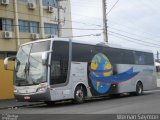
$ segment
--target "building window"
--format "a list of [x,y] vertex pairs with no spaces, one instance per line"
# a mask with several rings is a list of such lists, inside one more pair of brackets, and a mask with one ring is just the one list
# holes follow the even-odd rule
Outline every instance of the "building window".
[[39,28],[38,30],[39,26],[38,22],[30,22],[30,32],[33,33],[39,33]]
[[57,0],[43,0],[43,6],[51,6],[56,7],[57,5]]
[[39,33],[39,23],[38,22],[28,21],[23,20],[19,20],[19,31],[22,32],[28,32],[35,33]]
[[0,18],[0,30],[7,31],[12,31],[13,29],[13,23],[12,19],[2,18]]
[[58,35],[58,25],[56,24],[45,23],[44,26],[45,30],[45,34],[56,35]]
[[7,54],[7,58],[8,57],[16,56],[16,52],[8,52]]
[[19,31],[22,32],[29,32],[29,22],[27,21],[19,20]]
[[18,2],[24,2],[25,3],[29,1],[27,0],[18,0]]
[[30,3],[28,2],[36,3],[38,1],[36,0],[18,0],[18,2],[25,3]]
[[5,53],[1,52],[0,53],[0,59],[4,59],[5,57]]

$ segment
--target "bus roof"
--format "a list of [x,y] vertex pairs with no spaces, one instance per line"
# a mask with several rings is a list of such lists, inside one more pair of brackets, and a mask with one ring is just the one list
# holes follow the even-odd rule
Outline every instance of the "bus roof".
[[99,42],[87,41],[74,39],[64,38],[50,38],[46,39],[42,39],[35,41],[29,42],[21,45],[21,46],[33,43],[45,41],[51,40],[52,41],[68,41],[72,40],[73,43],[85,44],[89,45],[93,45],[102,46],[116,48],[130,50],[132,50],[144,52],[154,53],[150,50],[142,49],[138,49],[126,47],[120,46],[122,45],[115,44],[111,44],[104,42]]

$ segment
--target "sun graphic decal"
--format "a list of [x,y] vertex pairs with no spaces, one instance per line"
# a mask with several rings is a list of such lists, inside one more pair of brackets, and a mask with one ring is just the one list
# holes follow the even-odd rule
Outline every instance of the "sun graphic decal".
[[123,82],[132,78],[138,74],[140,72],[133,72],[133,68],[131,68],[126,71],[122,73],[116,74],[118,75],[113,75],[113,68],[109,60],[104,54],[100,53],[96,54],[93,58],[89,67],[89,77],[91,81],[91,83],[94,88],[97,92],[102,94],[108,92],[109,88],[110,90],[111,84],[117,84],[121,82]]
[[[90,76],[95,76],[96,78],[103,77],[107,77],[112,75],[113,74],[112,70],[112,66],[109,60],[104,54],[100,53],[99,53],[95,55],[92,60],[91,63],[89,70],[90,72]],[[105,93],[110,88],[111,84],[102,83],[101,81],[92,80],[92,84],[94,88],[95,88],[97,92],[101,93]]]

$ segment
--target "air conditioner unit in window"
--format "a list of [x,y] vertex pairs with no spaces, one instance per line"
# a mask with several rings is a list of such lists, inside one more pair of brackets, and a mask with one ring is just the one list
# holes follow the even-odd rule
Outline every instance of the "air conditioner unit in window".
[[1,4],[4,5],[8,5],[9,4],[9,0],[1,0]]
[[6,38],[7,39],[12,38],[12,32],[6,31],[3,32],[4,38]]
[[47,38],[57,38],[59,36],[55,35],[48,35]]
[[50,6],[49,5],[48,10],[51,14],[52,13],[54,12],[54,7]]
[[31,2],[32,3],[28,3],[29,10],[30,9],[35,9],[36,8],[36,4]]
[[39,39],[39,34],[33,33],[31,35],[31,39],[34,40]]

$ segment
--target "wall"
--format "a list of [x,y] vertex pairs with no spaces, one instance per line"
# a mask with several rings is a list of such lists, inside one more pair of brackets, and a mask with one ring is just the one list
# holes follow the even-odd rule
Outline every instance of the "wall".
[[[0,100],[9,99],[13,99],[14,98],[13,89],[13,72],[12,71],[8,71],[4,70],[3,64],[3,60],[0,60]],[[9,63],[9,66],[13,67],[14,64],[11,60]]]

